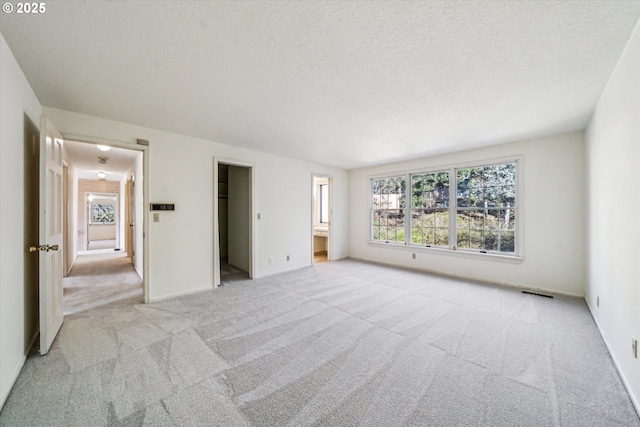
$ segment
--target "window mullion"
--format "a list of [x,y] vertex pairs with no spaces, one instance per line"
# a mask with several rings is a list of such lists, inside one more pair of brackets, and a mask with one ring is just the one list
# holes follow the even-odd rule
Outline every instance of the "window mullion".
[[404,223],[405,231],[405,245],[411,245],[412,221],[412,183],[411,181],[412,177],[410,173],[405,176],[405,225]]
[[448,211],[449,215],[449,249],[454,249],[456,245],[457,209],[457,179],[456,172],[455,168],[449,168],[449,207]]

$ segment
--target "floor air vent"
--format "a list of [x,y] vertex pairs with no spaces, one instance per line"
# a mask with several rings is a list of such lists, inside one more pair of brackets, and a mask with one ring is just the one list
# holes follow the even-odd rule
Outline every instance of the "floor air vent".
[[525,294],[529,294],[553,299],[554,297],[554,296],[549,294],[539,293],[538,292],[522,290],[521,292]]

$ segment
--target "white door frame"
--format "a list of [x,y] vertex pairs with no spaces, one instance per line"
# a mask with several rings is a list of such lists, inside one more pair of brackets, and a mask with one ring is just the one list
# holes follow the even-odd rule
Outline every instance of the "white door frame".
[[333,193],[333,176],[325,174],[312,173],[311,180],[311,225],[310,229],[311,235],[311,256],[310,261],[312,266],[314,262],[314,229],[316,225],[315,220],[315,215],[316,201],[313,196],[315,189],[315,179],[328,179],[329,191],[328,195],[329,205],[328,214],[329,216],[327,228],[327,261],[331,261],[332,249],[332,237]]
[[149,211],[146,201],[149,200],[149,146],[135,144],[119,141],[90,136],[66,133],[62,136],[66,139],[96,145],[108,145],[113,147],[142,152],[143,156],[142,178],[143,182],[143,200],[135,202],[142,203],[143,215],[143,282],[144,303],[150,303],[149,280],[149,255],[148,242],[149,222],[147,218]]
[[249,278],[253,280],[255,269],[255,222],[256,218],[255,209],[255,163],[214,156],[213,185],[213,218],[214,224],[213,231],[214,235],[213,262],[214,267],[213,282],[213,287],[216,288],[220,285],[220,255],[219,228],[218,203],[219,163],[226,164],[232,166],[243,167],[249,169],[250,190],[250,212],[251,218],[249,222],[250,247],[249,254]]

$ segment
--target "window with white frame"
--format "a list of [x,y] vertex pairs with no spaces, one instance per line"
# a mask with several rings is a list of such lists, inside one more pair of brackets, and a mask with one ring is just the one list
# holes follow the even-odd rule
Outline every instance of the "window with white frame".
[[319,184],[319,224],[327,224],[329,221],[329,184]]
[[456,244],[458,249],[473,249],[485,252],[514,253],[515,249],[516,193],[516,163],[503,164],[472,168],[456,169],[456,175],[457,195],[456,200]]
[[449,243],[449,172],[444,172],[433,173],[415,174],[410,175],[411,179],[411,243],[416,245],[447,247]]
[[112,203],[108,203],[103,202],[99,203],[91,203],[91,224],[115,224],[115,205]]
[[402,176],[389,177],[373,179],[371,184],[372,194],[372,207],[371,214],[372,234],[373,240],[388,242],[405,243],[405,218],[406,196],[406,179],[403,175]]
[[[470,167],[452,167],[445,170],[419,172],[371,179],[371,238],[373,242],[396,243],[415,246],[431,247],[472,252],[517,255],[517,161],[513,161]],[[405,212],[408,206],[410,217],[405,219]]]

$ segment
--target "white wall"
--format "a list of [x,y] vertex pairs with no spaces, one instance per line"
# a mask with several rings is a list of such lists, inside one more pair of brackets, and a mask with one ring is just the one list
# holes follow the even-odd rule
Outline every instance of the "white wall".
[[[149,140],[148,160],[149,164],[149,196],[145,208],[145,219],[151,221],[152,217],[148,211],[148,202],[176,203],[176,212],[160,212],[160,223],[149,222],[148,246],[149,250],[149,298],[153,300],[213,287],[213,156],[255,164],[255,213],[261,213],[262,219],[255,222],[256,260],[255,278],[310,265],[311,235],[309,229],[311,214],[311,177],[314,172],[334,176],[334,228],[332,253],[336,259],[348,256],[348,174],[344,170],[244,149],[166,132],[54,109],[44,108],[45,112],[62,133],[102,138],[134,144],[137,138]],[[287,263],[285,255],[291,255],[291,260]],[[273,258],[273,264],[269,265],[268,258]]]
[[228,227],[229,223],[228,218],[228,198],[218,198],[218,210],[219,232],[219,239],[220,257],[224,258],[228,257]]
[[68,264],[69,268],[71,269],[77,258],[78,250],[78,202],[78,172],[77,168],[73,162],[69,160],[69,177],[68,181],[69,185],[69,206],[68,210],[69,214],[68,223],[68,230],[69,236],[65,237],[69,245],[68,252],[69,259]]
[[118,247],[121,251],[125,251],[126,239],[126,231],[129,227],[129,224],[126,223],[126,214],[125,210],[127,209],[126,202],[126,185],[129,174],[125,173],[119,184],[119,210],[118,233],[120,237]]
[[140,151],[135,160],[133,168],[134,182],[135,214],[135,226],[134,231],[135,249],[134,266],[140,278],[144,280],[144,224],[146,220],[145,212],[148,205],[148,201],[144,199],[144,154]]
[[[584,295],[585,270],[584,233],[585,220],[584,185],[584,133],[573,133],[538,139],[518,142],[417,160],[355,170],[350,172],[351,215],[350,220],[350,253],[352,257],[505,284],[542,289],[576,295]],[[432,168],[521,155],[523,159],[520,169],[520,218],[523,222],[523,262],[515,263],[466,257],[454,252],[412,248],[403,246],[394,247],[369,244],[369,225],[370,176],[374,175]],[[416,260],[410,258],[413,252],[417,253]]]
[[126,232],[130,225],[125,223],[126,213],[126,184],[131,177],[134,177],[133,197],[134,209],[133,218],[129,219],[135,224],[133,238],[135,256],[133,265],[141,279],[144,277],[143,265],[144,251],[143,237],[144,231],[145,208],[143,178],[143,154],[140,150],[137,155],[130,168],[125,174],[120,184],[120,192],[121,232],[120,247],[122,251],[126,250],[125,246]]
[[25,337],[25,300],[24,259],[27,250],[24,239],[24,158],[23,149],[24,145],[25,115],[39,128],[41,109],[39,102],[4,39],[0,33],[0,123],[0,409],[4,403],[24,363],[28,338]]
[[250,169],[238,167],[229,166],[228,171],[228,264],[246,272],[250,271],[250,232],[251,210],[250,198],[251,194]]
[[[638,410],[640,413],[640,359],[633,358],[631,351],[631,336],[640,339],[640,192],[638,188],[638,168],[640,164],[640,26],[635,31],[608,84],[598,104],[587,130],[587,164],[589,217],[588,222],[589,237],[588,248],[588,280],[586,299],[597,323]],[[598,295],[600,300],[599,308],[596,303]]]

